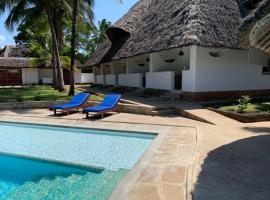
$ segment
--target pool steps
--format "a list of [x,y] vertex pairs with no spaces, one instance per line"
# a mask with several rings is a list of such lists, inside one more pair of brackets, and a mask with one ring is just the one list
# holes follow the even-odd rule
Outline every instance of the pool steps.
[[98,200],[107,200],[115,186],[116,186],[129,170],[120,169],[117,171],[111,171],[105,170],[98,175],[93,175],[92,173],[88,173],[84,175],[77,175],[73,174],[67,177],[57,177],[53,179],[49,179],[43,178],[36,182],[27,182],[18,188],[13,191],[7,196],[3,199],[8,200],[47,200],[51,199],[66,200],[81,200],[85,199]]

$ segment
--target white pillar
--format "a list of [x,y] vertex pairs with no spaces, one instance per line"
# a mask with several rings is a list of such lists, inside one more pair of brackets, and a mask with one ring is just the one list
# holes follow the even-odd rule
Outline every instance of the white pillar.
[[154,72],[156,71],[156,67],[160,65],[161,59],[159,55],[159,53],[151,53],[150,56],[150,73]]
[[182,82],[182,90],[184,91],[195,92],[196,90],[196,70],[198,63],[198,58],[197,54],[198,48],[197,46],[194,46],[190,47],[190,69],[188,70],[184,70],[182,74],[183,75]]

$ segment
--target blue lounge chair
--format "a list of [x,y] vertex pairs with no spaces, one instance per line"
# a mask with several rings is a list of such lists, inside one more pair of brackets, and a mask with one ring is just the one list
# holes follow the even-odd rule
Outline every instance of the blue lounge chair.
[[99,104],[99,105],[86,108],[83,109],[83,113],[85,113],[87,118],[89,118],[89,113],[95,113],[97,115],[101,115],[103,119],[103,114],[109,112],[113,111],[116,107],[121,98],[121,95],[115,94],[110,94],[106,96],[105,97],[101,104]]
[[50,105],[49,110],[54,111],[54,115],[58,114],[57,113],[57,110],[60,110],[62,112],[67,112],[68,115],[70,111],[77,110],[84,107],[84,105],[89,97],[91,95],[88,93],[79,93],[70,100],[70,102],[64,104],[51,106]]

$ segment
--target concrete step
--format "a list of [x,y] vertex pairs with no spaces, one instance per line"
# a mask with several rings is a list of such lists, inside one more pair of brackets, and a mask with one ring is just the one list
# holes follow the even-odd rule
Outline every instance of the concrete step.
[[162,110],[155,110],[151,112],[151,115],[154,116],[164,116],[173,115],[177,114],[176,110],[172,109],[166,109]]
[[181,93],[172,92],[168,92],[166,93],[162,96],[160,97],[167,100],[180,100],[181,98]]

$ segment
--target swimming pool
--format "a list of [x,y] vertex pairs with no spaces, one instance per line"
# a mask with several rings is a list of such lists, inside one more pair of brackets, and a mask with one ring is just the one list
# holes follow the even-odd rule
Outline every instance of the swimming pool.
[[[151,144],[155,137],[153,134],[147,134],[96,130],[76,128],[68,128],[48,126],[25,124],[4,123],[0,122],[0,129],[0,164],[0,199],[19,199],[23,200],[40,199],[92,199],[94,200],[107,199],[113,189],[123,177],[136,163]],[[37,158],[41,160],[31,159]],[[17,157],[18,155],[24,157]]]

